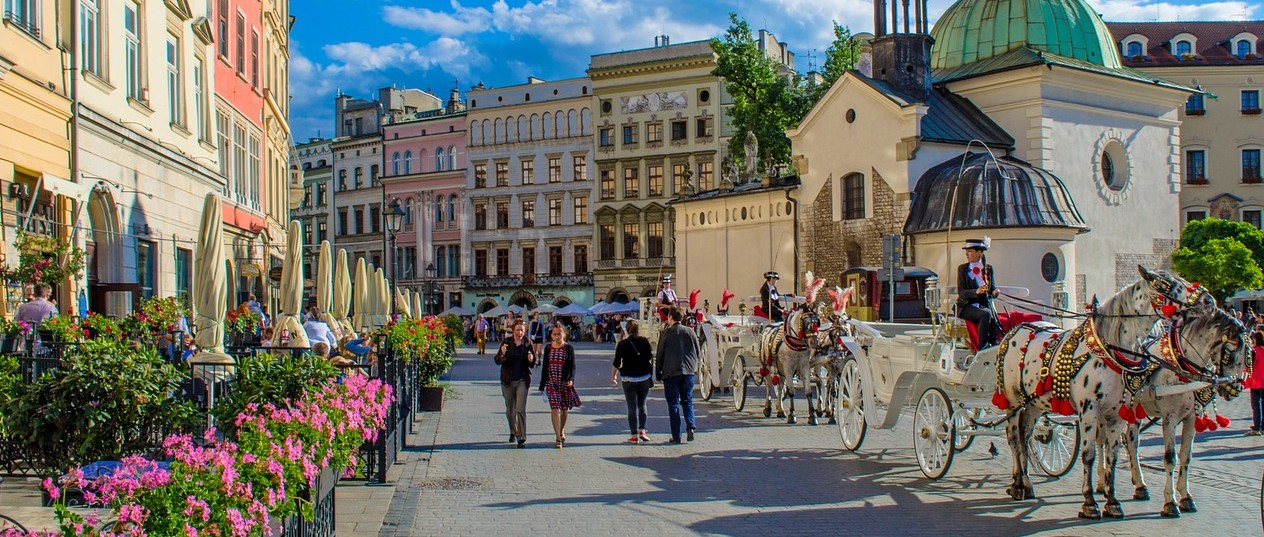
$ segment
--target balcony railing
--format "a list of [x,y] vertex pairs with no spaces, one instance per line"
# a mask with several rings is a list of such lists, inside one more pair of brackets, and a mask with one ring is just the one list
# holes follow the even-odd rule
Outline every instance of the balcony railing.
[[467,276],[463,277],[463,287],[467,289],[491,288],[510,287],[521,287],[523,280],[521,276],[511,275],[499,275],[497,276]]
[[520,275],[485,276],[466,276],[462,278],[463,286],[468,289],[507,288],[528,286],[559,287],[590,286],[594,283],[593,274],[585,272],[586,273],[566,273],[554,274],[540,273]]
[[557,286],[561,287],[572,286],[592,286],[594,281],[591,273],[564,273],[562,274],[541,274],[535,275],[538,285],[543,286]]

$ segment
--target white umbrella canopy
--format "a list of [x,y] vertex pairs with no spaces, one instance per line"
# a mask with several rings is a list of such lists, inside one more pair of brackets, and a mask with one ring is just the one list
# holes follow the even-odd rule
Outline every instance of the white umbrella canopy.
[[484,316],[489,317],[499,317],[507,315],[510,311],[510,309],[504,305],[499,305],[483,313]]
[[440,316],[448,315],[450,314],[460,316],[470,316],[474,315],[474,313],[459,306],[453,306],[442,312]]
[[223,348],[224,320],[227,312],[226,267],[223,250],[224,241],[221,198],[218,193],[206,194],[199,230],[198,241],[196,245],[197,279],[193,291],[193,300],[196,313],[194,320],[195,342],[200,351],[189,359],[191,363],[231,364],[235,361],[225,353]]
[[394,288],[394,299],[396,312],[405,317],[412,317],[411,306],[403,291],[397,286]]
[[332,245],[326,240],[321,242],[318,257],[316,288],[317,306],[320,312],[320,320],[325,322],[334,333],[336,339],[341,339],[344,331],[332,311],[335,293],[335,275],[332,252]]
[[376,283],[376,294],[372,297],[373,305],[373,311],[375,315],[374,323],[376,327],[384,326],[388,323],[390,309],[389,304],[389,287],[386,279],[384,270],[380,267],[375,269]]
[[347,257],[347,252],[343,249],[339,249],[334,270],[333,289],[333,297],[330,314],[335,324],[341,333],[341,337],[354,336],[354,330],[348,318],[352,296],[351,280]]
[[555,312],[555,315],[586,316],[591,314],[590,310],[575,303],[573,303],[559,309]]
[[355,273],[355,284],[353,289],[354,295],[354,312],[353,325],[357,331],[363,331],[369,328],[369,313],[368,309],[369,283],[369,278],[367,264],[362,256],[357,262],[357,267]]
[[556,313],[560,309],[553,305],[545,303],[546,304],[540,304],[536,309],[532,310],[531,309],[531,313],[548,314],[552,314]]
[[[302,262],[302,224],[296,220],[291,220],[287,232],[287,247],[282,267],[280,312],[276,315],[275,329],[272,342],[274,347],[297,348],[309,348],[310,344],[302,325],[301,311],[304,276]],[[283,343],[284,336],[288,333],[289,341]]]

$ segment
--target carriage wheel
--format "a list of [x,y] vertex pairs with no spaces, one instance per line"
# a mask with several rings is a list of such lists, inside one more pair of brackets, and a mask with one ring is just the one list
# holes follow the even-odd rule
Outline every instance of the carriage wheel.
[[749,387],[750,377],[746,370],[745,361],[744,357],[738,356],[734,363],[730,377],[730,384],[733,390],[733,406],[735,411],[739,412],[743,410],[745,405],[748,385]]
[[844,448],[850,451],[855,451],[861,446],[867,431],[867,424],[865,420],[865,410],[863,406],[863,383],[859,368],[855,358],[849,357],[844,362],[835,380],[833,390],[834,410],[835,416]]
[[975,435],[971,434],[960,434],[964,430],[975,431],[978,427],[971,422],[971,418],[977,418],[982,409],[972,409],[967,412],[958,412],[954,413],[953,417],[956,433],[953,447],[957,451],[963,451],[969,448],[975,439]]
[[1029,448],[1037,465],[1045,473],[1051,477],[1060,477],[1069,472],[1078,457],[1080,444],[1080,433],[1078,423],[1061,423],[1050,419],[1048,413],[1039,417],[1035,428],[1045,430],[1031,436],[1029,440]]
[[701,392],[701,400],[708,401],[712,398],[715,391],[715,385],[708,359],[702,359],[699,374],[699,381],[698,385]]
[[951,464],[954,452],[955,432],[952,410],[945,392],[938,388],[929,388],[920,397],[915,411],[913,427],[914,439],[914,447],[919,467],[925,476],[933,480],[938,479],[946,474]]

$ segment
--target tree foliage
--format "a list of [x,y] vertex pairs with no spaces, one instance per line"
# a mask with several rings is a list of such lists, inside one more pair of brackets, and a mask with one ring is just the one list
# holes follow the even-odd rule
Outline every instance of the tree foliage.
[[1251,251],[1251,256],[1257,266],[1264,267],[1264,232],[1249,223],[1215,218],[1208,218],[1189,222],[1182,231],[1181,238],[1181,246],[1196,252],[1213,239],[1233,238]]
[[[762,51],[748,23],[735,13],[729,13],[731,25],[722,38],[711,39],[711,47],[717,56],[717,67],[712,73],[723,78],[726,90],[733,100],[733,106],[727,113],[732,122],[732,136],[728,143],[735,167],[744,168],[747,158],[756,158],[756,169],[761,173],[767,173],[770,167],[789,165],[791,158],[791,146],[785,131],[798,123],[812,108],[833,82],[856,63],[859,47],[848,29],[834,23],[835,40],[826,53],[823,84],[814,84],[799,76]],[[758,141],[758,156],[745,155],[744,145],[748,133],[754,133]]]
[[1187,280],[1199,282],[1221,301],[1237,290],[1259,288],[1264,282],[1264,275],[1253,257],[1253,252],[1234,237],[1210,239],[1197,248],[1183,247],[1174,252],[1172,258],[1173,268]]

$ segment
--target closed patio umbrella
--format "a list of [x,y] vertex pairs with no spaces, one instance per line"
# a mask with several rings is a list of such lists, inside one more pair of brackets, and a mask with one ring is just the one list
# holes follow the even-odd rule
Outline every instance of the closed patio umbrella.
[[[291,220],[287,232],[287,247],[283,261],[280,288],[281,298],[274,325],[273,347],[298,348],[309,348],[310,344],[302,325],[301,311],[304,276],[302,262],[302,224],[296,220]],[[288,330],[289,340],[283,344],[283,337]]]
[[394,300],[396,312],[405,317],[412,317],[411,306],[404,293],[397,285],[394,290]]
[[195,249],[197,272],[196,284],[193,290],[193,300],[196,313],[194,321],[195,342],[200,351],[188,360],[194,364],[234,364],[234,360],[225,353],[223,345],[224,331],[224,319],[227,313],[226,268],[224,257],[224,242],[221,197],[213,192],[206,195],[199,230],[198,240]]
[[354,330],[348,318],[352,296],[351,279],[348,265],[347,252],[343,249],[339,249],[334,272],[333,288],[333,298],[331,306],[331,315],[343,332],[343,336],[354,335]]
[[362,256],[357,262],[357,268],[355,272],[355,284],[353,288],[354,298],[354,306],[353,325],[357,331],[364,331],[370,327],[368,297],[370,292],[369,285],[370,280],[366,262]]

